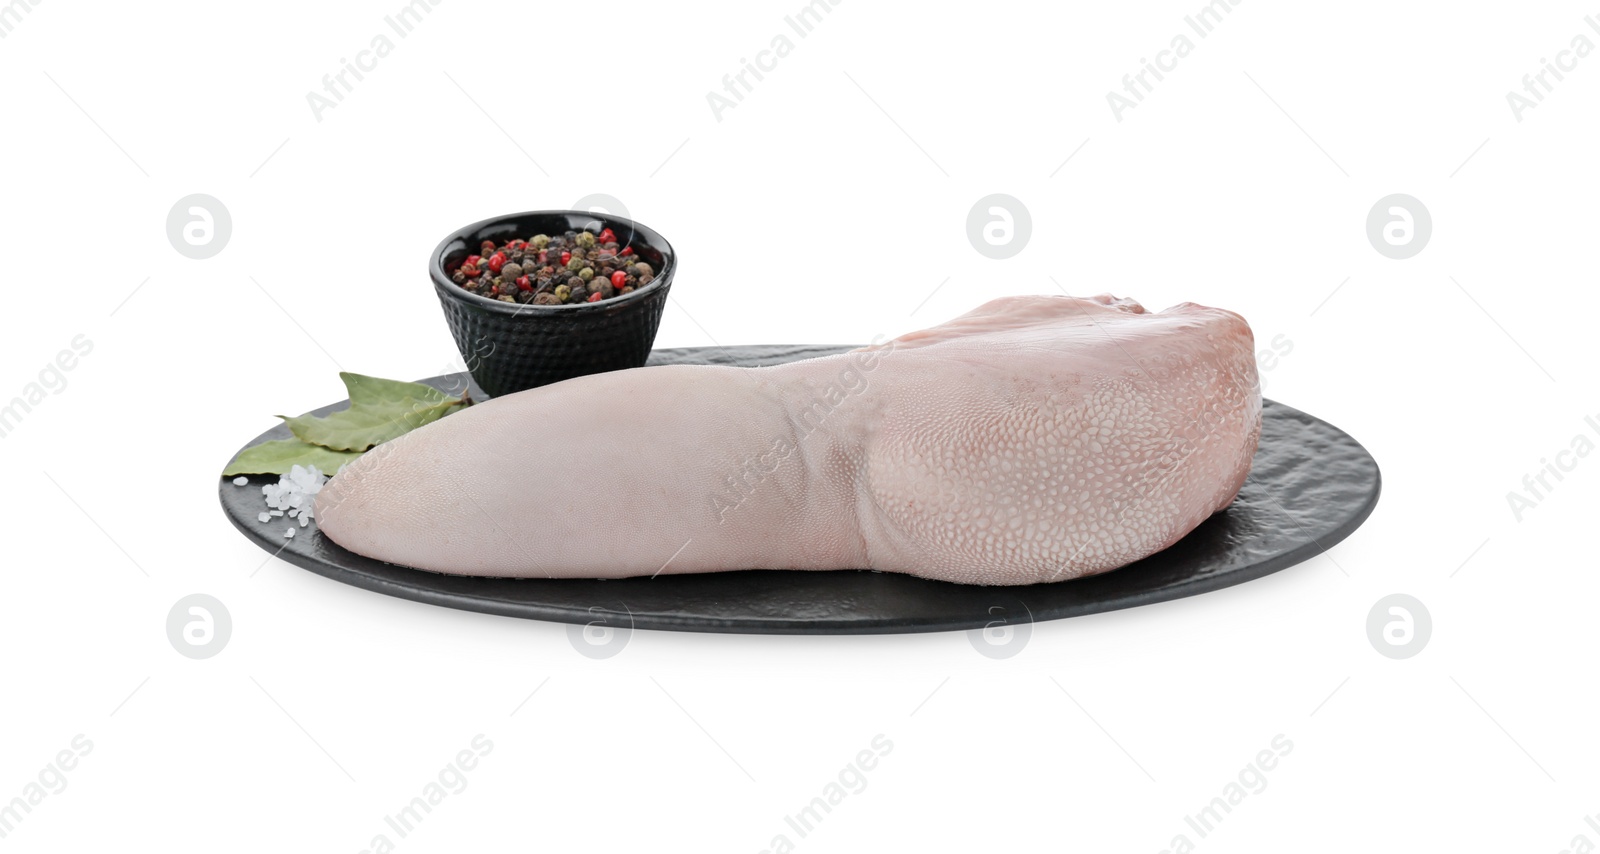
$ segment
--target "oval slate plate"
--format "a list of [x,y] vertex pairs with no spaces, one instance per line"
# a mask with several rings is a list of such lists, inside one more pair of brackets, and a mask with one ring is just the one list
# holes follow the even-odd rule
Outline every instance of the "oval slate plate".
[[[253,542],[288,562],[339,581],[394,596],[461,609],[533,619],[647,629],[776,634],[862,634],[974,629],[997,624],[1049,620],[1119,609],[1200,594],[1258,578],[1318,555],[1354,531],[1372,512],[1380,491],[1380,469],[1363,447],[1344,432],[1312,416],[1270,400],[1264,403],[1262,436],[1250,476],[1234,503],[1167,549],[1129,566],[1094,577],[1021,587],[972,586],[862,570],[829,571],[749,570],[614,580],[499,579],[442,575],[384,563],[346,551],[311,526],[285,540],[286,519],[260,523],[256,517],[265,507],[259,487],[277,476],[252,476],[248,487],[221,478],[219,495],[228,518]],[[845,351],[849,346],[750,346],[656,350],[648,365],[706,363],[752,366],[774,364]],[[456,373],[422,382],[458,394],[470,376]],[[246,445],[290,436],[282,424]],[[342,401],[315,411],[322,415],[347,405]],[[485,399],[472,385],[474,400]]]

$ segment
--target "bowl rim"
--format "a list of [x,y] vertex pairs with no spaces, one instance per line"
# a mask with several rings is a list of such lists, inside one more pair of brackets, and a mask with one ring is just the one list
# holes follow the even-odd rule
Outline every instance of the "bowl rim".
[[[666,287],[676,266],[676,250],[660,232],[628,217],[570,209],[550,209],[518,212],[490,217],[457,229],[442,239],[429,256],[429,273],[436,290],[440,295],[503,314],[514,316],[557,312],[610,311],[647,298],[657,291]],[[443,271],[442,257],[449,245],[477,231],[512,220],[537,216],[574,216],[588,216],[607,223],[610,228],[624,223],[636,233],[642,232],[650,238],[649,242],[662,252],[664,263],[651,282],[631,293],[591,303],[540,305],[532,303],[509,303],[470,292],[456,284]]]

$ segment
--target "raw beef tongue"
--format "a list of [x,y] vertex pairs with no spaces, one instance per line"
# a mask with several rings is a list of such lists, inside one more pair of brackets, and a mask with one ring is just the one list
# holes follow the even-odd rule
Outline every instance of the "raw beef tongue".
[[581,377],[478,404],[377,447],[332,479],[317,497],[316,524],[337,544],[368,557],[437,572],[486,576],[607,578],[759,568],[874,569],[963,583],[1017,585],[1068,579],[1111,570],[1168,547],[1233,500],[1247,476],[1260,433],[1261,403],[1250,326],[1236,313],[1189,303],[1150,313],[1133,300],[1102,297],[1033,296],[1000,298],[943,324],[841,354],[763,368],[692,365],[649,367]]

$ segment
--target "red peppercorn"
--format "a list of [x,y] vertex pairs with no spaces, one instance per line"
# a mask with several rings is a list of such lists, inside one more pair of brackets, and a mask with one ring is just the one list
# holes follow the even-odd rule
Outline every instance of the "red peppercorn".
[[464,265],[459,269],[463,274],[469,278],[474,278],[481,274],[479,270],[476,266],[468,264],[470,265]]
[[626,284],[627,274],[621,270],[616,270],[610,277],[612,285],[617,288],[621,288]]
[[471,255],[466,258],[464,262],[465,265],[477,267],[482,261],[481,255]]
[[505,264],[507,259],[503,253],[496,252],[489,258],[488,265],[491,272],[498,273]]
[[526,245],[525,241],[519,239],[517,240],[513,240],[508,243],[507,248],[513,250],[523,249]]
[[597,241],[602,244],[606,243],[615,242],[615,236],[613,232],[610,228],[604,228],[599,235]]
[[532,287],[531,279],[525,275],[518,278],[516,281],[518,288],[523,291],[530,291]]
[[601,300],[603,295],[597,292],[592,294],[588,297],[587,302],[593,303]]
[[629,256],[634,254],[634,251],[631,246],[623,248],[619,253],[618,252],[619,256]]
[[561,254],[560,259],[563,266],[567,265],[571,259],[571,255],[570,251],[563,250]]
[[547,263],[548,259],[548,250],[542,249],[538,251],[538,263],[543,264]]
[[493,296],[498,296],[500,293],[500,288],[496,285],[491,285],[489,293]]

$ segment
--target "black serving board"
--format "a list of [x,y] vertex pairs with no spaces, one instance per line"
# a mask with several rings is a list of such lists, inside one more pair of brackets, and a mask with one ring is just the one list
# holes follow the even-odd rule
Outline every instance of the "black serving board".
[[[975,629],[1091,614],[1196,595],[1255,579],[1315,557],[1352,533],[1372,512],[1380,493],[1380,472],[1373,458],[1351,436],[1315,417],[1270,400],[1264,403],[1262,435],[1251,474],[1235,501],[1168,549],[1120,569],[1088,578],[1019,587],[965,585],[862,570],[824,571],[752,570],[607,580],[506,579],[444,575],[389,564],[352,553],[323,536],[313,523],[286,541],[282,534],[290,522],[281,516],[260,524],[258,514],[266,508],[259,488],[277,476],[251,476],[248,487],[220,479],[221,504],[230,521],[258,546],[290,563],[335,580],[390,595],[443,606],[523,618],[645,629],[776,634],[863,634]],[[647,365],[709,363],[748,366],[768,365],[842,352],[849,346],[771,345],[656,350]],[[465,373],[421,381],[456,394],[470,386],[476,401],[485,398]],[[282,424],[251,440],[245,447],[291,435]],[[315,410],[323,415],[348,405],[343,401]]]

